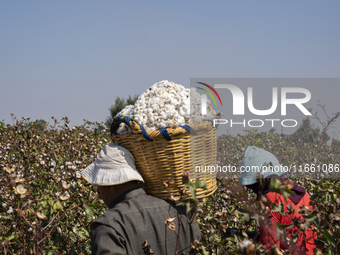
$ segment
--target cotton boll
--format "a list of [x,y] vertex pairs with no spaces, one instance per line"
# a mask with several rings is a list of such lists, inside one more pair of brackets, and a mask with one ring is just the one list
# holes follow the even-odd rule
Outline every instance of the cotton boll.
[[179,99],[178,101],[176,97],[173,97],[170,102],[170,105],[175,106],[173,107],[179,106],[180,102]]
[[161,100],[158,101],[158,105],[160,108],[164,107],[165,103]]
[[142,121],[146,121],[147,119],[147,115],[143,113],[140,115],[141,122]]
[[175,106],[171,104],[169,105],[170,104],[166,105],[165,105],[164,109],[166,112],[170,112],[175,110]]
[[[207,115],[202,116],[201,111],[201,95],[197,92],[195,88],[185,88],[181,85],[170,82],[167,79],[156,83],[140,95],[134,106],[127,106],[118,114],[130,116],[135,116],[136,121],[147,129],[150,130],[168,127],[177,127],[181,125],[202,121],[203,118],[214,118],[210,117],[217,113],[213,110],[207,108]],[[197,115],[190,119],[190,114]],[[208,107],[211,103],[208,99],[207,103]]]
[[183,87],[179,85],[176,84],[174,88],[176,91],[178,93],[182,91],[183,91]]
[[185,100],[181,101],[181,106],[189,106],[190,104],[190,100]]
[[171,94],[176,95],[177,94],[175,89],[174,88],[170,88],[172,89],[169,89],[168,94]]
[[161,128],[166,128],[167,127],[166,123],[162,121],[162,123],[161,121],[158,125],[159,130]]
[[122,115],[127,116],[131,115],[131,111],[133,107],[133,105],[129,105],[127,106],[116,115]]
[[184,117],[186,114],[186,113],[183,107],[180,107],[179,110],[179,114]]
[[155,122],[155,118],[153,114],[152,116],[148,116],[148,119],[150,123],[154,123]]
[[171,96],[168,94],[167,94],[163,97],[163,101],[166,103],[169,103],[171,100]]
[[160,111],[160,118],[164,120],[167,120],[168,118],[168,116],[166,112],[162,111],[161,113]]

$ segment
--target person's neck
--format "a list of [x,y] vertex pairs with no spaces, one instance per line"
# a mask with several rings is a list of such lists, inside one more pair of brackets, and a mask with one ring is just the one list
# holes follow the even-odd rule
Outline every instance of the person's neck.
[[140,188],[141,187],[137,184],[133,185],[127,185],[123,187],[116,187],[115,193],[117,194],[115,199],[111,202],[111,204],[110,208],[111,208],[122,200],[123,197],[128,193],[136,189]]

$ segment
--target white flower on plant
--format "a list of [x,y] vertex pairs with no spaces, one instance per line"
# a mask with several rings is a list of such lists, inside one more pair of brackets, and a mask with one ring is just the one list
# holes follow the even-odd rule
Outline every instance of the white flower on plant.
[[61,228],[59,227],[57,227],[57,230],[60,235],[62,232]]
[[10,206],[8,211],[6,212],[9,214],[11,214],[13,211],[12,207]]
[[76,232],[76,228],[74,227],[73,226],[72,230],[75,234]]
[[33,229],[30,227],[28,230],[28,232],[32,232]]
[[57,197],[60,196],[61,193],[60,192],[56,192],[55,194]]
[[77,187],[77,183],[75,182],[71,182],[72,187],[75,188]]
[[49,170],[53,173],[54,172],[54,168],[52,168]]
[[2,203],[2,207],[5,208],[7,207],[7,204],[6,203]]
[[238,218],[236,216],[233,220],[234,222],[238,222]]
[[252,242],[253,241],[247,240],[245,240],[239,243],[239,253],[242,254],[254,254],[255,246]]
[[81,173],[78,171],[76,171],[76,178],[81,178]]
[[61,165],[60,168],[62,171],[64,169],[64,165]]

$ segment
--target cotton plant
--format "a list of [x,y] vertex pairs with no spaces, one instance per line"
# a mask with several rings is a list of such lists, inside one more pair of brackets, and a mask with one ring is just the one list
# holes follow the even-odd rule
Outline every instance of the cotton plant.
[[[138,123],[148,130],[154,130],[164,128],[173,128],[185,125],[191,125],[195,123],[201,122],[206,119],[212,119],[216,116],[216,112],[213,109],[209,100],[207,100],[207,115],[201,115],[201,97],[195,88],[188,89],[181,85],[164,80],[156,83],[143,93],[141,94],[135,104],[126,106],[118,115],[128,116],[133,117]],[[116,133],[120,135],[128,134],[132,132],[130,128],[125,123],[121,123]]]

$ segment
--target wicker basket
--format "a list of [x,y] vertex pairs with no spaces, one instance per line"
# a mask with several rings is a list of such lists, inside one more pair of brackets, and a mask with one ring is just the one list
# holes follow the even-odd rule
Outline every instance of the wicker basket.
[[[190,127],[186,126],[151,131],[145,129],[129,119],[125,119],[125,123],[129,123],[133,133],[124,135],[113,135],[112,138],[114,142],[128,149],[134,155],[136,167],[145,181],[144,188],[148,194],[164,199],[169,199],[169,189],[162,183],[172,179],[176,183],[171,189],[171,194],[175,196],[180,196],[178,189],[185,187],[182,183],[182,175],[185,171],[190,172],[190,167],[194,171],[194,166],[205,166],[216,165],[216,129],[209,120]],[[189,178],[199,178],[207,183],[208,190],[198,189],[196,194],[197,198],[202,198],[210,195],[217,189],[216,178],[216,174],[196,173],[191,172]],[[188,196],[183,196],[183,198],[188,198]],[[191,134],[187,131],[191,130]]]

